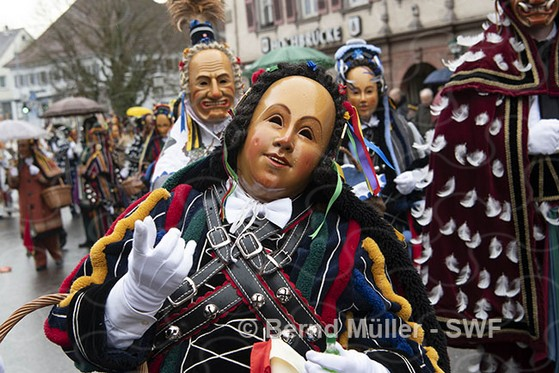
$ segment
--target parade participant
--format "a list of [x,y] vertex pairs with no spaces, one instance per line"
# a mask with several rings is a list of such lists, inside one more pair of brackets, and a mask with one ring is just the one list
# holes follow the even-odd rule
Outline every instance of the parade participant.
[[[194,20],[190,24],[191,47],[185,49],[179,67],[181,74],[181,115],[172,127],[169,138],[156,164],[152,178],[153,187],[159,187],[169,175],[190,163],[206,155],[220,143],[220,135],[230,120],[229,111],[241,95],[243,90],[240,65],[238,59],[227,45],[216,41],[211,22]],[[180,28],[185,19],[185,9],[190,10],[188,1],[168,1],[170,15]],[[215,2],[216,9],[201,9],[199,16],[202,17],[223,12],[221,2]],[[218,19],[224,17],[217,15]]]
[[175,121],[170,104],[155,104],[153,111],[154,127],[147,137],[145,141],[144,147],[141,158],[141,169],[143,170],[142,179],[146,185],[146,188],[149,188],[152,173],[155,162],[158,158],[165,144],[172,125]]
[[[82,370],[127,371],[147,360],[150,371],[181,372],[224,369],[243,372],[267,362],[257,358],[260,343],[275,335],[307,360],[305,369],[313,371],[320,367],[354,372],[437,371],[437,355],[442,368],[448,368],[444,336],[439,330],[419,277],[394,229],[343,185],[333,162],[347,116],[356,115],[351,106],[344,103],[332,78],[313,62],[299,65],[282,64],[263,73],[236,109],[236,114],[225,132],[222,145],[209,155],[173,174],[162,189],[155,190],[130,209],[93,248],[89,256],[64,283],[61,291],[70,295],[50,312],[46,336],[63,347]],[[338,341],[345,347],[339,356],[307,351],[324,347],[323,328],[338,323]],[[418,332],[402,333],[387,330],[389,324],[409,327]],[[407,298],[395,294],[391,279],[407,294]],[[367,332],[352,330],[352,325],[367,325]]]
[[457,347],[477,347],[484,352],[480,365],[470,367],[470,371],[507,371],[552,372],[559,350],[557,331],[559,316],[557,302],[557,208],[559,197],[559,184],[556,179],[559,142],[559,97],[557,26],[558,1],[552,0],[499,0],[482,33],[472,37],[458,38],[459,42],[470,47],[467,53],[447,65],[454,74],[443,90],[440,104],[432,109],[439,115],[435,130],[430,163],[431,183],[426,192],[426,203],[419,220],[424,224],[422,270],[432,302],[443,325],[454,330],[450,343]]
[[422,142],[421,137],[415,128],[397,113],[387,94],[383,68],[380,58],[381,49],[360,39],[351,39],[334,54],[337,61],[336,66],[339,80],[344,84],[348,100],[357,110],[361,124],[363,136],[376,145],[380,151],[375,151],[375,165],[384,185],[380,193],[386,207],[385,218],[396,228],[403,232],[410,232],[409,211],[414,204],[422,199],[422,192],[415,187],[420,178],[421,173],[419,168],[427,165],[427,158],[413,147],[414,142]]
[[51,209],[42,198],[41,192],[50,186],[57,185],[63,173],[53,160],[46,156],[40,148],[37,140],[18,140],[17,166],[10,169],[8,176],[8,183],[12,189],[18,189],[20,221],[20,232],[25,246],[34,257],[36,271],[44,271],[47,267],[47,250],[58,266],[62,266],[63,258],[60,243],[60,233],[63,226],[60,209]]
[[97,117],[93,116],[85,120],[84,125],[86,148],[82,157],[83,162],[79,170],[81,180],[83,184],[81,205],[82,215],[86,237],[86,241],[78,246],[88,248],[100,238],[102,237],[113,221],[115,212],[115,207],[119,202],[119,197],[117,192],[116,175],[111,153],[108,128],[103,124],[99,123]]

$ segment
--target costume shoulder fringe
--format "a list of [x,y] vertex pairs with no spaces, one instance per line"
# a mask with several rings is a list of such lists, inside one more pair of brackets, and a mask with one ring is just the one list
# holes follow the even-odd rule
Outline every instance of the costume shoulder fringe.
[[175,24],[179,31],[187,30],[189,22],[195,19],[199,21],[208,21],[214,24],[218,21],[225,21],[225,16],[224,5],[222,0],[167,0],[167,8],[174,24]]

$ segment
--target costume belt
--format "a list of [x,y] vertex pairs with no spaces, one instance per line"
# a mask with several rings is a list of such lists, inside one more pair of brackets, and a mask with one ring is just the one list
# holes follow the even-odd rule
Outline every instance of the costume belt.
[[[305,219],[294,227],[284,239],[283,246],[275,250],[266,249],[262,244],[265,239],[281,234],[281,230],[267,220],[256,220],[251,229],[233,237],[221,224],[219,203],[226,191],[221,187],[211,187],[204,194],[204,204],[209,229],[206,236],[208,249],[215,257],[181,284],[179,288],[167,300],[157,316],[158,322],[152,356],[157,355],[171,346],[188,338],[227,315],[242,303],[247,304],[256,317],[264,323],[266,330],[274,333],[302,355],[310,349],[323,350],[325,345],[324,324],[319,317],[283,271],[282,267],[291,261],[291,257],[304,235],[310,219]],[[183,307],[182,305],[191,300],[197,295],[197,290],[218,272],[223,272],[227,279],[221,286]],[[294,214],[296,221],[308,211],[301,211]],[[267,320],[274,320],[272,325]]]

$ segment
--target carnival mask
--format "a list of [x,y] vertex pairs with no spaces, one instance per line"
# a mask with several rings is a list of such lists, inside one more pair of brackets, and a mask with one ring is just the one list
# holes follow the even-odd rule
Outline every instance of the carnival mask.
[[216,49],[205,49],[193,55],[189,65],[189,99],[196,116],[201,120],[210,123],[220,122],[227,118],[229,109],[234,105],[235,88],[235,84],[232,66],[226,54]]
[[511,0],[510,3],[512,11],[519,22],[528,27],[548,25],[553,21],[557,14],[559,9],[558,0]]
[[379,82],[369,68],[363,66],[359,66],[350,70],[347,74],[347,97],[349,101],[357,110],[362,121],[368,121],[375,111],[378,105],[379,97],[378,86]]

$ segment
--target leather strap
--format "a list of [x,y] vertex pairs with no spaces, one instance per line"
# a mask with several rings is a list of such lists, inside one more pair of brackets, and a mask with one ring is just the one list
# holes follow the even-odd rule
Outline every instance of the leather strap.
[[[170,297],[158,315],[160,320],[153,351],[155,355],[178,341],[186,339],[211,323],[229,313],[242,301],[264,322],[269,319],[273,324],[264,325],[270,332],[275,333],[302,355],[307,351],[315,348],[324,349],[325,342],[322,322],[281,269],[285,265],[291,261],[291,256],[299,244],[308,226],[310,219],[304,219],[289,232],[282,247],[273,251],[263,247],[262,242],[267,238],[280,234],[280,229],[266,220],[256,220],[251,231],[242,233],[237,237],[231,236],[221,224],[219,204],[224,193],[223,188],[213,187],[204,192],[204,202],[209,230],[206,236],[209,251],[215,254],[214,258],[181,285],[179,289]],[[198,288],[219,271],[224,271],[230,280],[210,294],[173,314],[184,302],[195,297]],[[300,219],[305,211],[300,211],[292,221]]]

